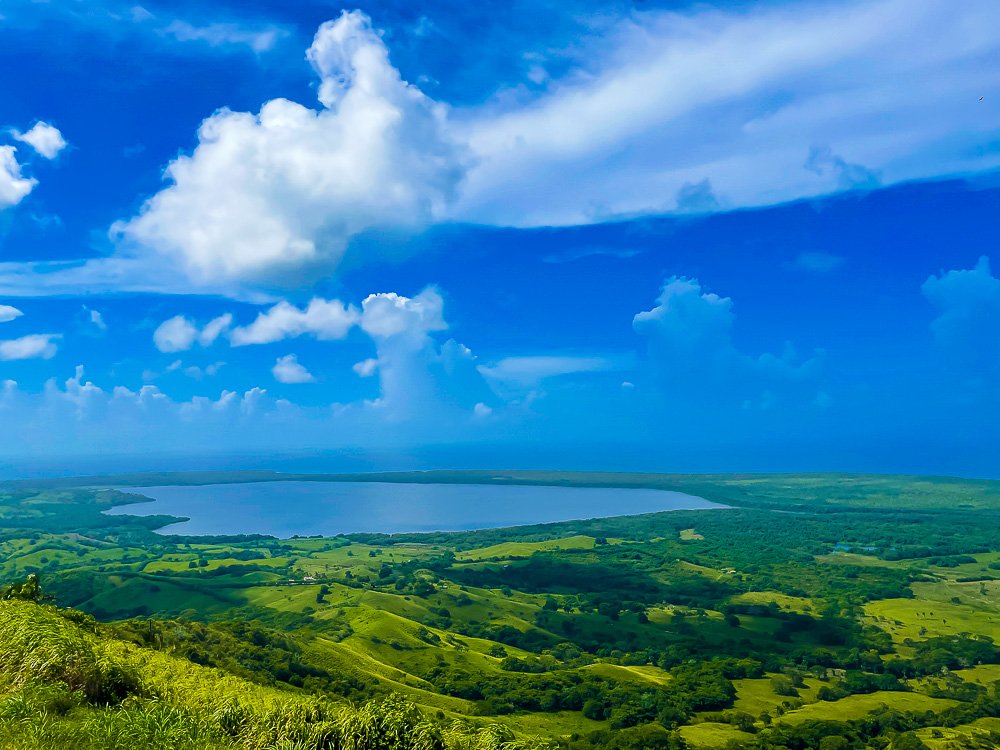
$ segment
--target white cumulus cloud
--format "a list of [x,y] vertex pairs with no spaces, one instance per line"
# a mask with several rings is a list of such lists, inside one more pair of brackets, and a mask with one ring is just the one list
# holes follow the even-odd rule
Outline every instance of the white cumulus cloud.
[[10,340],[0,340],[0,359],[5,361],[33,359],[50,359],[57,353],[57,346],[55,342],[61,337],[57,334],[32,334]]
[[378,364],[378,360],[373,358],[369,358],[355,363],[352,367],[353,371],[360,377],[364,378],[371,377],[377,370]]
[[89,309],[89,319],[92,325],[94,325],[99,331],[107,331],[107,325],[101,312],[95,309]]
[[444,301],[440,293],[431,287],[410,298],[394,293],[370,294],[363,302],[360,326],[375,342],[377,358],[355,365],[358,374],[379,373],[380,398],[368,404],[391,422],[404,421],[466,419],[475,402],[486,402],[492,395],[476,368],[475,356],[468,348],[452,339],[439,343],[432,334],[447,330],[443,312]]
[[182,315],[178,315],[161,323],[154,332],[153,337],[155,346],[163,353],[185,351],[193,346],[198,334],[198,329],[189,319]]
[[0,210],[16,205],[31,192],[37,183],[35,179],[23,177],[21,173],[21,167],[16,158],[16,149],[11,146],[0,146]]
[[286,301],[281,301],[257,317],[250,325],[234,329],[230,336],[233,346],[270,343],[309,334],[320,340],[343,339],[360,318],[356,307],[344,304],[337,300],[326,300],[314,297],[303,310]]
[[204,327],[200,328],[191,320],[183,315],[178,315],[165,321],[158,326],[153,335],[154,344],[160,352],[169,353],[190,350],[196,343],[202,346],[209,346],[214,343],[223,332],[228,329],[232,321],[232,315],[224,314],[208,322]]
[[994,377],[1000,373],[1000,330],[997,323],[1000,318],[1000,278],[994,276],[988,257],[982,256],[972,269],[955,269],[928,278],[922,286],[923,295],[937,309],[938,314],[931,324],[932,332],[937,343],[948,356],[949,365],[963,368],[969,374]]
[[67,143],[59,129],[43,121],[39,121],[26,132],[14,131],[13,135],[17,140],[28,144],[38,153],[46,159],[53,159],[66,147]]
[[745,394],[744,403],[752,407],[774,399],[776,389],[798,390],[815,376],[822,362],[819,356],[800,362],[790,344],[779,354],[765,353],[754,356],[738,349],[733,338],[734,316],[732,299],[704,290],[697,278],[673,277],[666,280],[654,308],[634,315],[633,329],[648,340],[648,363],[655,378],[665,393],[672,398],[689,398],[688,405],[720,403],[726,398],[737,398],[737,394]]
[[431,287],[412,298],[408,298],[395,293],[381,293],[369,295],[362,303],[362,314],[360,323],[363,330],[375,339],[387,339],[398,336],[422,338],[429,332],[444,330],[448,327],[443,318],[443,300],[439,292]]
[[278,358],[272,369],[272,374],[278,382],[286,384],[293,384],[310,383],[315,382],[315,378],[308,370],[305,366],[298,362],[296,355],[291,354]]
[[442,215],[463,173],[461,151],[446,135],[444,109],[404,80],[390,63],[386,46],[361,12],[344,12],[339,19],[322,24],[306,56],[320,77],[319,111],[281,98],[267,102],[256,115],[223,109],[202,122],[195,151],[172,162],[165,172],[171,184],[146,202],[139,215],[112,230],[127,243],[175,260],[196,280],[273,280],[285,273],[297,278],[304,268],[328,270],[337,263],[351,239],[367,229],[418,225]]

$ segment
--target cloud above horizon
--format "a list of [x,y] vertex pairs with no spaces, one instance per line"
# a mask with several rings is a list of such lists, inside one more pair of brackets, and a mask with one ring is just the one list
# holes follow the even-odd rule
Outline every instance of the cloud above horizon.
[[19,338],[7,340],[0,340],[0,360],[5,361],[36,359],[50,359],[55,356],[57,349],[56,341],[62,336],[56,334],[30,334]]
[[13,137],[17,140],[31,146],[35,151],[46,159],[52,160],[68,145],[59,129],[43,121],[38,121],[27,132],[13,131]]
[[223,109],[202,122],[198,132],[199,145],[190,156],[180,156],[165,169],[170,185],[148,200],[136,217],[116,225],[113,232],[124,244],[177,261],[196,281],[233,280],[272,284],[299,283],[303,273],[323,274],[335,267],[351,239],[367,229],[420,226],[443,215],[444,207],[453,197],[462,172],[461,151],[443,135],[444,109],[405,81],[389,62],[388,51],[366,16],[355,10],[322,25],[306,55],[320,79],[318,111],[281,98],[268,101],[256,115]]
[[4,305],[0,304],[0,323],[10,322],[24,315],[24,313],[17,308],[9,305]]
[[[959,368],[970,377],[1000,376],[1000,279],[993,275],[989,258],[982,255],[972,269],[952,270],[928,278],[921,287],[924,295],[939,313],[930,325],[935,341],[948,356],[948,365]],[[996,390],[995,382],[987,386]]]
[[284,384],[291,384],[314,383],[316,379],[305,366],[298,362],[296,355],[290,354],[278,358],[272,368],[272,374],[277,381]]
[[18,204],[30,193],[37,183],[34,179],[22,176],[21,166],[16,157],[16,148],[12,146],[0,146],[0,211]]
[[338,300],[326,300],[318,297],[313,299],[301,310],[284,299],[262,313],[250,324],[233,330],[229,336],[233,346],[241,346],[272,343],[309,334],[322,342],[344,338],[350,329],[360,321],[360,312],[352,305],[346,305]]
[[[390,61],[387,42],[364,13],[353,10],[321,25],[306,55],[318,79],[318,109],[281,98],[267,100],[256,114],[221,108],[200,124],[197,147],[166,165],[166,186],[146,201],[137,215],[116,223],[111,232],[118,245],[112,256],[60,267],[0,265],[0,292],[40,296],[85,287],[188,293],[206,291],[244,298],[258,290],[307,286],[334,273],[351,244],[367,233],[408,232],[439,222],[472,222],[506,226],[577,225],[643,215],[714,213],[934,177],[974,174],[1000,167],[1000,149],[986,146],[1000,130],[1000,78],[987,63],[1000,51],[1000,40],[984,30],[1000,25],[1000,5],[974,0],[946,10],[934,0],[879,0],[832,5],[817,2],[738,9],[638,10],[607,23],[600,36],[584,39],[567,72],[530,92],[501,91],[484,103],[459,108],[433,99],[404,79]],[[0,200],[13,205],[32,189],[9,152],[0,175]],[[378,244],[365,243],[359,253],[380,253]]]
[[704,290],[697,279],[671,276],[664,284],[653,308],[636,314],[633,321],[634,332],[647,339],[647,361],[655,381],[667,398],[682,401],[690,399],[701,408],[706,407],[705,397],[711,393],[720,403],[725,398],[748,407],[768,407],[778,393],[787,387],[810,382],[815,378],[821,363],[819,355],[801,362],[789,343],[781,354],[764,353],[756,356],[740,351],[734,342],[733,331],[735,320],[732,299]]
[[210,346],[228,329],[232,321],[232,315],[227,313],[210,321],[200,328],[196,323],[183,315],[178,315],[163,322],[155,330],[153,336],[154,343],[159,352],[170,353],[190,350],[196,343],[203,347]]
[[779,4],[727,10],[705,6],[683,11],[636,11],[587,49],[587,63],[522,105],[458,113],[476,160],[455,213],[474,221],[522,226],[590,223],[614,218],[688,210],[684,202],[695,185],[711,185],[711,200],[699,203],[702,212],[766,205],[895,182],[986,170],[1000,166],[1000,149],[975,147],[1000,127],[999,76],[989,62],[1000,52],[1000,38],[986,30],[1000,25],[1000,5],[984,0],[946,6],[934,0],[879,0],[872,2]]

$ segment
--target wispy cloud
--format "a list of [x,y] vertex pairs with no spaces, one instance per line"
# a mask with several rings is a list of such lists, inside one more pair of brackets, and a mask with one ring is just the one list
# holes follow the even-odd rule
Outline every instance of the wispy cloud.
[[143,38],[149,43],[192,49],[197,45],[214,54],[247,51],[259,54],[269,51],[283,38],[289,35],[289,30],[278,24],[232,14],[222,15],[208,5],[187,17],[153,11],[141,5],[111,0],[101,3],[37,2],[15,2],[3,17],[7,27],[35,29],[55,20],[69,23],[71,29],[118,39],[130,36]]
[[212,23],[198,25],[182,20],[175,20],[160,29],[161,34],[181,42],[201,42],[213,47],[244,46],[257,53],[263,53],[273,48],[277,41],[287,35],[287,31],[279,27],[269,26],[255,28],[233,23]]
[[545,255],[542,259],[544,263],[555,264],[569,263],[593,257],[608,257],[626,259],[640,255],[643,251],[638,249],[591,246],[570,250],[556,254]]
[[489,380],[504,385],[526,387],[536,386],[544,380],[572,374],[623,371],[635,365],[631,356],[532,355],[507,357],[492,364],[479,366],[477,370]]
[[808,272],[822,274],[831,272],[843,265],[845,261],[844,257],[821,251],[809,251],[800,253],[794,260],[786,264],[786,267]]
[[684,12],[639,11],[592,44],[588,66],[553,83],[535,101],[455,113],[477,157],[457,211],[465,217],[489,223],[529,225],[590,223],[611,217],[684,210],[693,186],[711,184],[711,201],[700,201],[708,211],[757,206],[863,187],[991,169],[1000,164],[995,135],[1000,124],[1000,73],[992,62],[1000,50],[1000,37],[988,30],[1000,26],[1000,6],[990,0],[945,4],[935,0],[879,0],[875,2],[762,4],[730,11],[701,7]]

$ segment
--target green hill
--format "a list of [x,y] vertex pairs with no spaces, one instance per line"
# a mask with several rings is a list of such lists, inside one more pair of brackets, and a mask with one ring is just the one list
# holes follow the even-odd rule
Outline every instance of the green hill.
[[405,700],[392,696],[355,705],[306,695],[296,690],[262,686],[227,673],[116,639],[92,619],[78,612],[25,601],[0,601],[0,747],[21,750],[59,748],[208,750],[326,748],[423,750],[528,749],[548,747],[546,742],[516,737],[511,730],[494,723],[475,726],[459,722],[447,723],[433,720]]

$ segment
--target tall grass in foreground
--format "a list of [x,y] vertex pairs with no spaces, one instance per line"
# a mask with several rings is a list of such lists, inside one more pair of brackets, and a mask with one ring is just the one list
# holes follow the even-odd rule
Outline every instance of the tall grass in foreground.
[[164,654],[101,637],[81,614],[24,601],[0,601],[0,750],[77,750],[262,750],[544,750],[552,743],[524,739],[497,725],[475,726],[457,722],[447,727],[434,722],[413,705],[396,696],[358,706],[257,685],[225,673],[183,661]]

